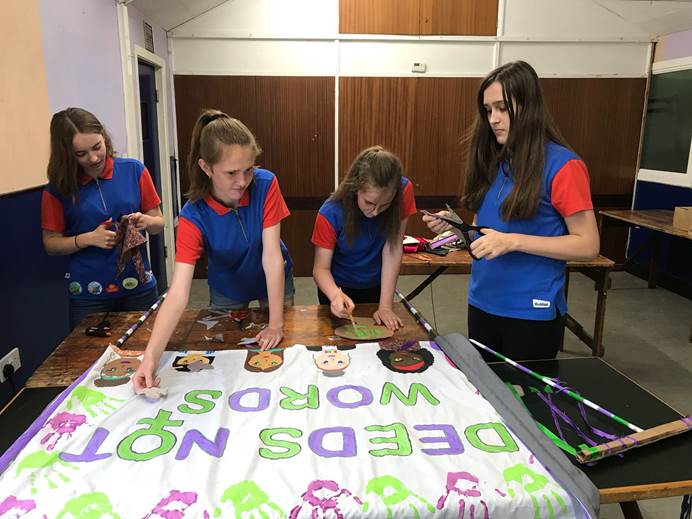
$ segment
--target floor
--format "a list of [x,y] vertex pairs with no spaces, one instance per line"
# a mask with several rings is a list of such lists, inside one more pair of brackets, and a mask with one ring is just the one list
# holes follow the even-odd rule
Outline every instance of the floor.
[[[608,293],[604,337],[605,353],[604,360],[654,394],[681,413],[692,414],[692,343],[688,342],[692,317],[692,301],[661,288],[648,289],[645,281],[623,272],[611,274],[612,285]],[[436,328],[441,335],[453,332],[466,332],[466,304],[468,276],[443,275],[415,299],[415,306]],[[571,278],[569,304],[570,312],[587,330],[592,329],[596,295],[591,280],[580,274],[573,274]],[[681,498],[672,498],[643,501],[639,503],[644,519],[679,518]],[[318,304],[313,278],[295,278],[296,292],[295,305]],[[208,293],[206,280],[194,280],[189,306],[202,308],[208,305]],[[568,330],[565,336],[565,349],[561,356],[587,356],[591,351]],[[405,293],[416,286],[425,276],[401,276],[398,287]],[[619,519],[623,517],[619,505],[603,505],[601,519]]]

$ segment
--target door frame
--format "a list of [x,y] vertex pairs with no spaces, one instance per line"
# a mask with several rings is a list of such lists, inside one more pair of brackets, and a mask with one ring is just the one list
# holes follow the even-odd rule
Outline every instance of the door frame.
[[[163,232],[166,255],[165,259],[167,284],[170,288],[173,273],[175,254],[175,236],[173,210],[173,192],[171,182],[169,137],[167,112],[168,108],[166,81],[166,65],[164,59],[137,45],[134,45],[134,68],[141,61],[153,67],[155,71],[155,87],[158,94],[157,113],[158,140],[160,171],[162,208],[165,224]],[[134,110],[138,121],[137,132],[137,159],[143,162],[144,158],[141,135],[142,125],[140,106],[139,83],[139,73],[134,75]]]

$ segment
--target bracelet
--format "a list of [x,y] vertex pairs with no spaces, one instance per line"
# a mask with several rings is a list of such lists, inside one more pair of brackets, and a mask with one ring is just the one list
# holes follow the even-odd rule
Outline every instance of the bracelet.
[[80,250],[83,248],[79,246],[77,242],[77,236],[79,235],[74,235],[74,244],[77,249]]

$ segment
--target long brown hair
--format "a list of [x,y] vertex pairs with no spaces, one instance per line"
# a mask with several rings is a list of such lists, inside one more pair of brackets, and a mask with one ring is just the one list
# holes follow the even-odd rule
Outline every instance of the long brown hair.
[[99,134],[103,136],[108,157],[113,157],[113,148],[110,136],[100,121],[90,112],[84,109],[75,107],[70,107],[53,115],[50,126],[50,135],[51,149],[47,172],[48,180],[62,196],[70,197],[75,201],[79,188],[78,179],[81,172],[81,168],[74,155],[73,138],[77,133],[94,134]]
[[330,200],[340,201],[343,207],[345,233],[348,243],[352,244],[359,231],[358,221],[361,213],[357,202],[358,191],[373,187],[380,188],[390,188],[395,190],[395,195],[389,207],[379,215],[380,228],[391,247],[395,244],[400,225],[400,208],[402,196],[401,180],[402,176],[402,165],[400,159],[394,154],[379,146],[374,146],[361,151],[350,167],[348,172],[336,190],[331,196]]
[[[525,61],[515,61],[496,68],[482,81],[477,94],[477,113],[470,139],[470,145],[467,161],[464,193],[461,200],[463,206],[474,212],[478,211],[485,195],[495,179],[500,165],[508,163],[513,179],[513,187],[501,206],[503,220],[531,218],[535,214],[540,201],[542,186],[542,175],[545,162],[545,145],[548,140],[569,148],[556,126],[545,105],[541,86],[535,70]],[[484,105],[484,92],[493,82],[499,82],[502,88],[503,100],[509,114],[510,126],[508,138],[504,146],[498,143],[492,131]]]
[[213,109],[206,109],[201,112],[196,122],[192,133],[190,151],[188,158],[188,167],[190,186],[187,196],[191,202],[204,198],[210,192],[212,185],[211,180],[199,165],[199,159],[202,159],[211,166],[220,161],[224,145],[231,145],[250,146],[257,157],[262,151],[253,134],[241,121],[233,118],[221,111]]

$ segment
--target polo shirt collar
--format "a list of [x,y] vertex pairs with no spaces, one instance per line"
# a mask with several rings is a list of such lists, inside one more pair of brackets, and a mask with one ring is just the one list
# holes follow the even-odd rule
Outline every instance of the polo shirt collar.
[[[102,180],[110,180],[113,175],[113,166],[114,162],[112,157],[106,157],[106,163],[103,171],[99,179]],[[93,180],[94,178],[81,172],[78,179],[81,186],[83,186],[87,184]]]
[[[220,216],[225,215],[233,209],[226,206],[217,200],[210,193],[205,196],[204,200],[210,208]],[[238,208],[248,206],[250,201],[250,191],[251,185],[245,191],[238,204]]]

